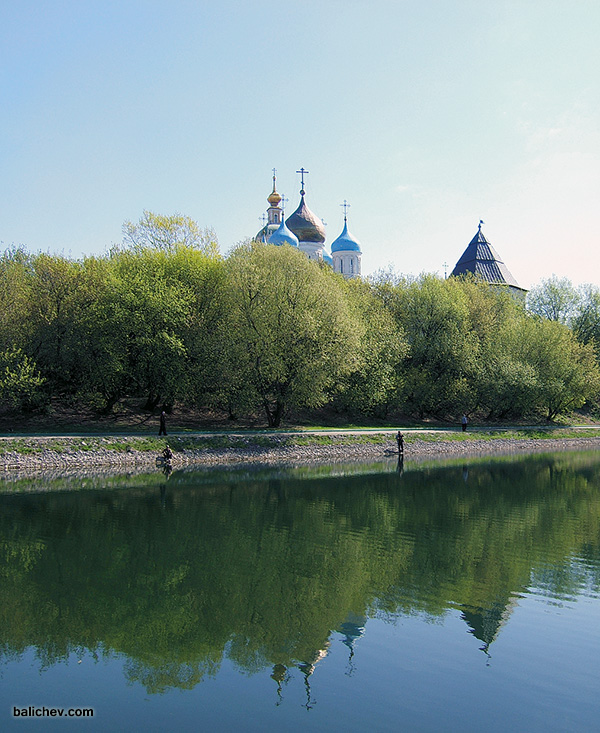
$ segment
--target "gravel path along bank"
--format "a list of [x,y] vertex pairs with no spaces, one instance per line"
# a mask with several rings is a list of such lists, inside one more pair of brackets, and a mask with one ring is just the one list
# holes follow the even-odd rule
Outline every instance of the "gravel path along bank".
[[[330,433],[325,437],[310,439],[300,434],[292,437],[266,434],[258,436],[169,436],[168,441],[174,450],[173,467],[245,463],[282,464],[295,465],[349,461],[374,461],[394,454],[396,443],[392,434],[368,434]],[[42,437],[0,438],[0,471],[21,473],[60,469],[69,470],[113,467],[115,471],[156,467],[156,459],[165,443],[155,438],[113,437],[96,437]],[[516,438],[490,437],[479,439],[471,435],[463,439],[421,438],[414,434],[406,440],[404,460],[426,460],[467,456],[538,453],[562,450],[600,450],[600,437],[538,438]]]

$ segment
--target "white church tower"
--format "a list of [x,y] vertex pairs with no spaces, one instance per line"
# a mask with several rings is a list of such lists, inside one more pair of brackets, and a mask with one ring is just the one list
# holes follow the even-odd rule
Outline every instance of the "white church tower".
[[[283,197],[276,191],[276,169],[273,167],[273,189],[271,193],[267,198],[269,205],[267,212],[267,222],[257,234],[255,240],[261,242],[265,241],[279,228],[283,221],[283,211],[280,205]],[[263,221],[264,223],[264,214]]]
[[361,277],[361,250],[359,241],[348,232],[347,221],[347,211],[349,204],[344,200],[343,204],[344,212],[344,227],[342,232],[336,240],[331,245],[334,272],[341,273],[345,278]]

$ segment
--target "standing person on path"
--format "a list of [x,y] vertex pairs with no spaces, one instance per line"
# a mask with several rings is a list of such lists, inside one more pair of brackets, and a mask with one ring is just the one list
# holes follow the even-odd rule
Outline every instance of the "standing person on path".
[[163,435],[167,436],[166,423],[166,414],[165,410],[162,410],[160,417],[160,421],[159,436]]
[[403,455],[404,451],[404,441],[402,433],[398,430],[396,437],[399,455]]
[[462,426],[462,431],[466,433],[468,420],[466,414],[463,414],[461,422]]

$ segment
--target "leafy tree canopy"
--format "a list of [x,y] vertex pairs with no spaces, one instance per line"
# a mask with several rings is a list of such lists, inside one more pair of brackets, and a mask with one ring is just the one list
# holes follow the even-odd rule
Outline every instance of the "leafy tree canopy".
[[144,209],[143,215],[137,223],[126,221],[123,226],[123,245],[131,247],[135,250],[150,248],[161,250],[170,250],[180,245],[199,249],[205,254],[213,256],[218,254],[218,244],[215,232],[209,228],[200,228],[196,222],[189,217],[179,214],[175,214],[168,216],[158,215]]
[[527,295],[527,307],[530,312],[552,321],[557,321],[564,324],[570,324],[578,306],[579,295],[569,279],[565,277],[561,278],[553,275],[550,279],[542,280],[541,284],[531,289]]

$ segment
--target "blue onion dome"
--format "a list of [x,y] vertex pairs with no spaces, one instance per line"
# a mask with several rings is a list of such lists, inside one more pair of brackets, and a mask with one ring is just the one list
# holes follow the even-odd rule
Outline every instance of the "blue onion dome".
[[331,252],[350,251],[361,253],[360,244],[356,238],[348,232],[347,222],[345,218],[343,231],[337,239],[331,244]]
[[287,219],[286,223],[289,228],[296,236],[300,242],[305,242],[324,243],[326,236],[325,229],[321,221],[307,206],[304,199],[304,192],[301,192],[301,200],[300,204],[294,213]]
[[324,251],[323,252],[323,261],[327,264],[333,267],[333,260],[331,256]]
[[285,222],[282,218],[282,221],[278,228],[266,239],[266,242],[277,246],[288,245],[295,247],[299,247],[299,241],[295,234],[287,227]]

